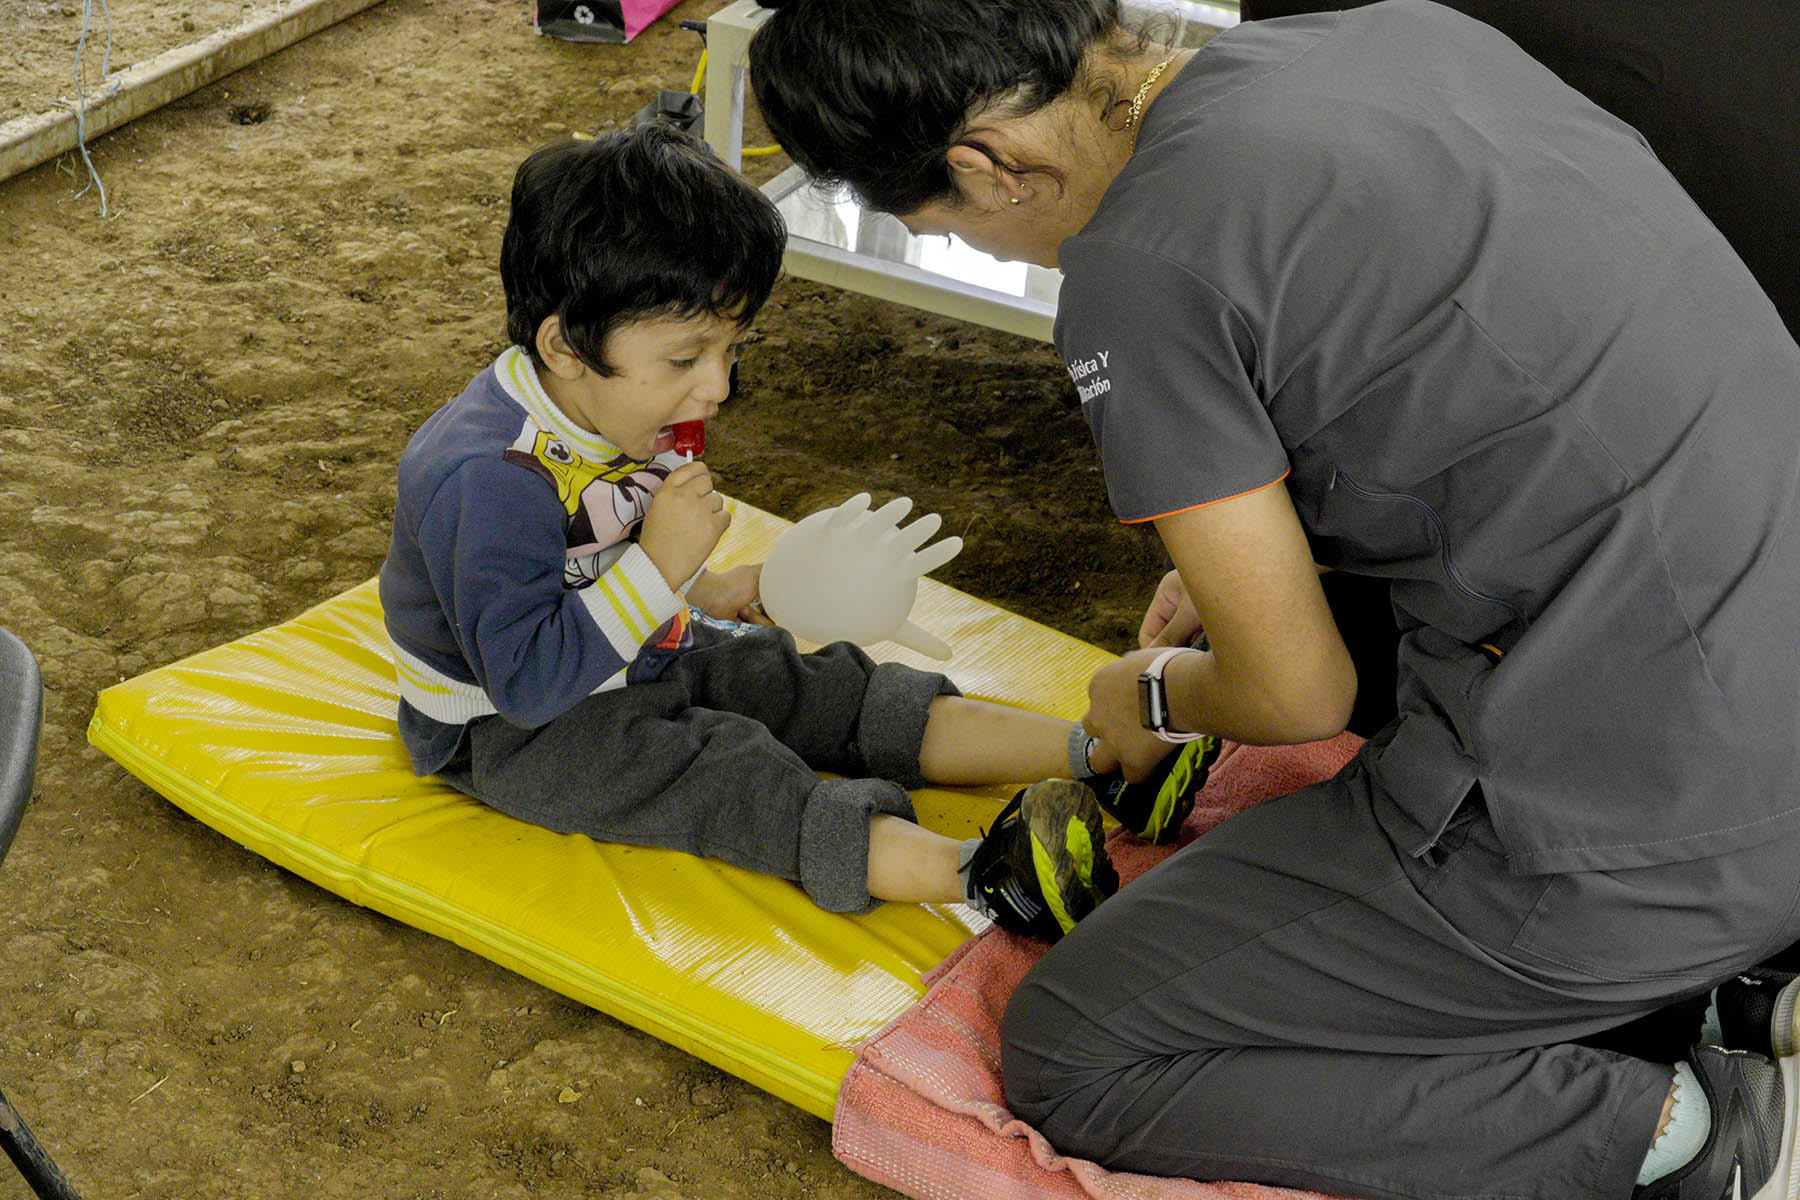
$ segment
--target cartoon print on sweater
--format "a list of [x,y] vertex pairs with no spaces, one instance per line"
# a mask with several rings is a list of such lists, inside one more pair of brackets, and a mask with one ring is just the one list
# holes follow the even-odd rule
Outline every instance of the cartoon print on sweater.
[[622,453],[600,464],[576,454],[559,438],[528,421],[505,455],[506,460],[535,472],[552,483],[570,519],[567,528],[568,547],[563,586],[572,590],[592,583],[622,554],[628,541],[634,538],[655,493],[671,469],[662,463],[634,459]]

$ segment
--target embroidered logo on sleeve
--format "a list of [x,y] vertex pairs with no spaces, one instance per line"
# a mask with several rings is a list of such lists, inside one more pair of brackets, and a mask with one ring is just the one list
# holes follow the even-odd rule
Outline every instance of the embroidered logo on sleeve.
[[1107,371],[1111,350],[1100,350],[1092,357],[1079,357],[1068,360],[1065,365],[1071,380],[1075,383],[1080,401],[1084,404],[1112,390],[1112,384]]

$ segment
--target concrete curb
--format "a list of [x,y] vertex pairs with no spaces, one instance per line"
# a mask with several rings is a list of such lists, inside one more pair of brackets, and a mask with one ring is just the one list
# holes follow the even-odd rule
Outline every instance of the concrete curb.
[[[89,143],[106,132],[253,63],[343,19],[373,6],[382,0],[289,0],[193,43],[177,47],[128,68],[114,76],[118,84],[86,99],[85,137]],[[72,101],[64,101],[64,107],[0,124],[0,181],[77,148],[77,112]]]

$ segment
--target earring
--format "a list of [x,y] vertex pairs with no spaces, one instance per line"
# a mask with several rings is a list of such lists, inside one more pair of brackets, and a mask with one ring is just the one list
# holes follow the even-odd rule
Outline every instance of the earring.
[[1015,206],[1019,205],[1022,200],[1018,197],[1009,197],[1009,204]]

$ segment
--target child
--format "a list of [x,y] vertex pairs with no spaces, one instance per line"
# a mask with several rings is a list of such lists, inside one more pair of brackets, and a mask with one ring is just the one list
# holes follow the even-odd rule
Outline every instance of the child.
[[1021,791],[984,838],[961,842],[918,827],[906,788],[1085,775],[1086,738],[1065,720],[963,698],[943,676],[873,661],[848,642],[807,654],[753,612],[760,567],[710,573],[703,564],[731,520],[706,465],[672,452],[674,423],[711,418],[732,392],[738,346],[778,274],[785,233],[774,207],[691,138],[662,124],[539,149],[517,171],[501,261],[512,347],[419,430],[402,456],[393,539],[379,586],[401,685],[400,728],[415,768],[523,820],[608,841],[663,845],[797,881],[824,909],[860,913],[882,900],[970,903],[1007,928],[1055,939],[1116,887],[1091,789],[1062,778]]

